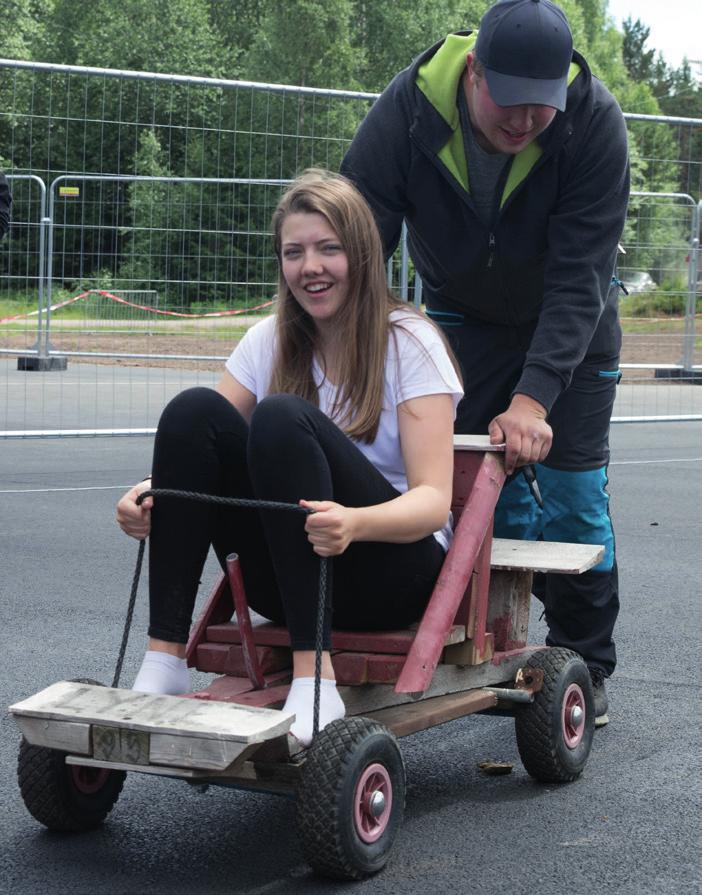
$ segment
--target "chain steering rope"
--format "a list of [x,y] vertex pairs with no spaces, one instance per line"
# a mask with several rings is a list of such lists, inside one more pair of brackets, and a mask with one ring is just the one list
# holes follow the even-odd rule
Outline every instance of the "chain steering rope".
[[[222,506],[257,509],[294,511],[308,515],[315,511],[290,503],[241,498],[232,498],[174,489],[149,489],[139,495],[136,502],[139,506],[145,498],[150,497],[185,499]],[[323,647],[324,619],[328,595],[328,559],[320,556],[318,598],[315,637],[315,665],[313,723],[313,738],[319,732],[319,714],[321,679],[321,667]],[[114,688],[118,686],[130,631],[144,556],[146,539],[142,539],[139,543],[138,553],[121,643],[112,684]]]

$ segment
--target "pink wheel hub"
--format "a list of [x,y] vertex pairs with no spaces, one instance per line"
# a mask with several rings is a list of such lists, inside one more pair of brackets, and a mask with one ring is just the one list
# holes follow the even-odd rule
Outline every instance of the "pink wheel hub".
[[73,765],[70,768],[71,778],[76,790],[85,795],[92,795],[100,791],[107,781],[110,773],[109,769]]
[[570,749],[575,749],[583,738],[585,728],[586,710],[584,694],[579,684],[571,683],[565,692],[562,704],[561,721],[563,736],[566,746]]
[[362,841],[369,844],[375,842],[381,837],[388,825],[392,807],[392,784],[389,773],[384,766],[379,763],[373,763],[365,769],[356,786],[353,800],[354,820],[356,831]]

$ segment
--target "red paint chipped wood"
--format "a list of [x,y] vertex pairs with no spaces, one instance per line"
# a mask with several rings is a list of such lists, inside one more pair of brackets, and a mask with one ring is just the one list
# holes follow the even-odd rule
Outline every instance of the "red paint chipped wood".
[[[332,649],[341,650],[399,654],[407,653],[416,634],[418,625],[403,629],[384,632],[380,631],[364,632],[334,631],[332,635]],[[269,646],[288,647],[290,643],[289,634],[286,628],[272,623],[264,623],[253,626],[253,637],[256,644]],[[208,642],[227,643],[241,643],[241,634],[237,624],[233,622],[209,626],[206,635]],[[464,628],[460,625],[452,625],[448,632],[445,645],[461,642],[465,637]]]
[[334,655],[332,660],[338,685],[351,685],[368,683],[387,684],[396,682],[398,678],[405,660],[404,656],[367,653],[346,653],[342,652]]
[[[248,670],[242,645],[236,644],[203,643],[197,647],[196,660],[196,666],[200,671],[231,675],[237,677],[248,675]],[[292,667],[292,657],[289,649],[257,646],[254,649],[258,664],[262,675]]]
[[[453,622],[485,538],[491,527],[494,510],[505,476],[502,459],[496,454],[484,454],[461,518],[456,528],[452,545],[448,553],[396,688],[397,692],[406,693],[424,692],[428,688],[444,647],[446,634]],[[476,637],[478,633],[478,614],[476,611]],[[480,647],[484,645],[484,627]]]

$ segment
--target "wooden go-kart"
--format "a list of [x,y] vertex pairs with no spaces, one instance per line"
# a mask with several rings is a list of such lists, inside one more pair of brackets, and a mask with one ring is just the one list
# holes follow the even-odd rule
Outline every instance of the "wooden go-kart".
[[569,650],[526,645],[532,572],[580,573],[597,564],[604,551],[598,546],[493,539],[492,517],[505,477],[501,452],[484,437],[456,436],[453,495],[454,539],[422,621],[408,630],[366,633],[334,631],[331,655],[348,716],[323,728],[305,754],[290,756],[286,734],[294,717],[281,711],[292,674],[287,629],[267,623],[252,627],[236,557],[214,588],[192,632],[187,651],[189,665],[218,675],[206,689],[184,697],[147,695],[85,681],[62,681],[9,708],[23,734],[19,758],[19,784],[29,813],[50,829],[79,831],[97,827],[116,804],[127,770],[176,778],[194,785],[216,784],[288,795],[297,798],[298,827],[306,859],[315,871],[331,877],[359,879],[384,867],[403,819],[406,773],[397,739],[478,711],[514,714],[518,749],[527,771],[539,782],[569,782],[581,774],[590,751],[594,727],[593,695],[588,669],[580,657]]

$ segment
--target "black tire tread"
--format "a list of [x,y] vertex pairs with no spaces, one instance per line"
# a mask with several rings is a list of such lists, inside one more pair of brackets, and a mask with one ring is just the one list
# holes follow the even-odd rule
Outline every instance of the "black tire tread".
[[[367,876],[344,857],[340,827],[336,809],[341,790],[344,773],[357,747],[367,736],[378,733],[393,737],[386,728],[376,721],[361,717],[353,717],[330,723],[322,730],[310,749],[306,761],[299,790],[298,805],[298,827],[304,854],[308,863],[320,875],[337,879],[360,880]],[[404,812],[404,787],[401,795]],[[396,798],[401,794],[395,791],[392,796]]]
[[[94,799],[89,815],[72,805],[67,781],[68,769],[65,763],[67,752],[30,744],[23,736],[19,749],[17,772],[19,787],[26,808],[33,817],[50,830],[62,832],[78,832],[90,830],[100,826],[114,806],[122,790],[127,775],[122,771],[113,771],[106,786],[100,795],[100,802]],[[102,685],[97,681],[86,678],[77,678],[72,682]]]
[[552,647],[533,654],[526,663],[529,667],[542,669],[544,673],[543,687],[535,696],[534,702],[518,710],[515,716],[515,726],[518,749],[523,763],[530,775],[541,782],[552,783],[570,782],[578,778],[583,770],[574,772],[564,767],[558,755],[556,746],[552,734],[552,711],[560,676],[564,668],[574,660],[582,663],[581,657],[573,651],[562,647]]
[[122,789],[126,775],[122,772],[112,772],[112,786],[106,787],[99,810],[92,809],[90,817],[77,811],[68,798],[63,777],[69,772],[64,760],[67,753],[29,744],[23,737],[20,747],[18,761],[18,780],[22,797],[28,811],[38,821],[51,830],[65,832],[78,832],[96,828],[102,823],[115,804]]

